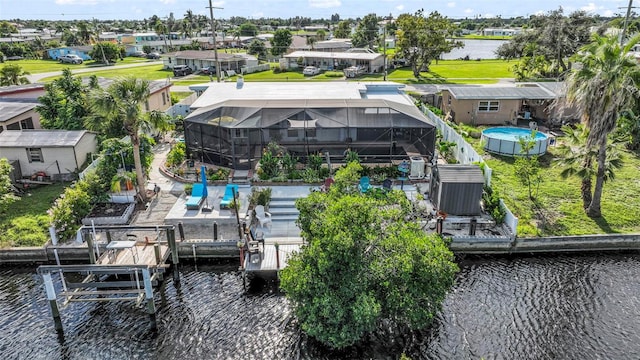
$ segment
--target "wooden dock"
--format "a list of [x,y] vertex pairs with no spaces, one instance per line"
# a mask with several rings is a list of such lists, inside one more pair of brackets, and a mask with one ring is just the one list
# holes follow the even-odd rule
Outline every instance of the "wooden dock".
[[259,253],[249,254],[250,253],[245,254],[245,260],[243,266],[245,273],[276,273],[287,266],[287,261],[292,253],[300,251],[300,245],[296,244],[279,245],[277,252],[278,256],[276,256],[276,247],[272,244],[267,244]]
[[[64,306],[71,302],[134,301],[139,307],[146,301],[146,309],[151,319],[151,327],[156,329],[155,308],[153,286],[161,283],[165,272],[171,265],[168,260],[171,256],[174,269],[174,281],[179,285],[178,265],[179,261],[175,235],[174,225],[159,225],[157,226],[96,226],[80,228],[89,251],[89,264],[79,265],[47,265],[38,267],[38,273],[42,276],[48,301],[57,331],[62,332],[62,325],[58,301]],[[97,244],[97,233],[106,233],[107,244],[103,252]],[[58,278],[63,291],[57,291],[54,285],[54,276]],[[140,242],[133,232],[149,233]],[[79,276],[65,276],[68,272]]]

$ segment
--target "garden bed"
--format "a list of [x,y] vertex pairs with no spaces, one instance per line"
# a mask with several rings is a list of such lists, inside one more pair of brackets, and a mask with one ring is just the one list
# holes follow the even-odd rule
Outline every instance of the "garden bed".
[[128,223],[135,208],[135,203],[101,203],[94,206],[94,207],[87,217],[82,219],[82,225],[123,225]]

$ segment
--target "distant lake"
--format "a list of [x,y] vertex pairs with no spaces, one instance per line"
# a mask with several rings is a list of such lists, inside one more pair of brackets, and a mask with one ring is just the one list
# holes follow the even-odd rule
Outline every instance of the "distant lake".
[[462,40],[466,45],[462,48],[454,49],[449,53],[443,54],[442,58],[448,60],[462,58],[468,55],[470,59],[475,59],[479,58],[484,59],[494,59],[498,57],[495,54],[495,50],[501,45],[509,41],[503,40],[482,40],[468,39],[466,40]]

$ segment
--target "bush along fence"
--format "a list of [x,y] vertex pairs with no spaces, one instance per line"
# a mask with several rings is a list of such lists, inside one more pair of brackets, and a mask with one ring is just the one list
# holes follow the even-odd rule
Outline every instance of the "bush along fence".
[[[443,140],[455,143],[454,155],[459,164],[480,164],[483,171],[486,186],[491,187],[491,182],[492,170],[476,150],[465,140],[463,136],[458,133],[443,120],[432,112],[423,104],[421,108],[423,112],[429,119],[435,123],[436,127],[443,136]],[[500,204],[502,208],[506,213],[504,221],[514,235],[517,233],[518,218],[507,208],[503,200],[500,198]]]

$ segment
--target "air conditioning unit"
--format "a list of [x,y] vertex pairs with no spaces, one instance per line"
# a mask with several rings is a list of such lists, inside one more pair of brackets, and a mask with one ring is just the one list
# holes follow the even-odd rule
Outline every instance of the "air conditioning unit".
[[412,179],[423,179],[425,176],[425,162],[423,158],[419,156],[414,156],[410,158],[410,160],[411,164],[409,178]]

